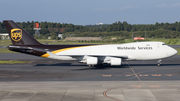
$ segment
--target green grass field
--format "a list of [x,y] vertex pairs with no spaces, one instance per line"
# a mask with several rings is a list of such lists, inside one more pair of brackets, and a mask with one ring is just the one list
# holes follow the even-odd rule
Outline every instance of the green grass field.
[[178,51],[177,55],[180,55],[180,48],[174,48]]
[[[83,41],[85,42],[73,41],[64,41],[54,40],[42,39],[38,39],[39,42],[43,44],[48,44],[46,43],[51,44],[116,44],[123,43],[121,42],[108,42],[104,43],[103,41],[97,42],[89,42],[85,41],[87,42]],[[173,44],[173,40],[174,41],[177,39],[172,39],[158,38],[148,38],[145,40],[143,41],[156,41],[163,42],[169,45],[176,45],[180,45],[180,42],[178,38],[177,41],[175,44]],[[12,40],[0,40],[0,46],[7,46],[11,44],[12,44],[11,41]],[[124,43],[137,42],[131,39],[125,39],[123,42]]]
[[0,48],[0,53],[18,53],[16,52],[8,50],[10,49],[5,48]]
[[0,60],[0,64],[11,64],[24,63],[30,63],[26,61],[21,61],[9,60],[11,61]]

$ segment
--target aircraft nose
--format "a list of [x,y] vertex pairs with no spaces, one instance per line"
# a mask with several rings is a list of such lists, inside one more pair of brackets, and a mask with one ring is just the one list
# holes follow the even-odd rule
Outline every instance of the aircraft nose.
[[178,52],[176,49],[172,48],[171,47],[170,55],[172,56],[177,54]]
[[174,54],[175,56],[178,52],[178,51],[174,49]]

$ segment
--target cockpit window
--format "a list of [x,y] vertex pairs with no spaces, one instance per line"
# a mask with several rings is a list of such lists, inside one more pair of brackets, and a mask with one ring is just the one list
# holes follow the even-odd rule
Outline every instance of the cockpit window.
[[166,45],[164,42],[162,45]]

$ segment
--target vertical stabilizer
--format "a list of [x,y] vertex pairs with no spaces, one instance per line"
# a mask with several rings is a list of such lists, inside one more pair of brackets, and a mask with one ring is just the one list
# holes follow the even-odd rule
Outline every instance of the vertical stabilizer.
[[13,44],[14,45],[41,45],[41,43],[40,43],[35,39],[27,32],[14,22],[15,21],[9,20],[5,20],[7,21],[3,21],[5,26],[6,26],[6,28],[9,34],[9,38],[10,37]]

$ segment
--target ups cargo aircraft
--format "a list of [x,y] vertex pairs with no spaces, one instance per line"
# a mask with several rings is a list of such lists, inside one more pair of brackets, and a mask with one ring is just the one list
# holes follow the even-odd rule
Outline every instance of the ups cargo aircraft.
[[176,50],[170,47],[164,43],[162,42],[138,42],[122,44],[118,44],[100,45],[49,45],[45,45],[40,43],[29,34],[12,20],[5,20],[7,21],[3,21],[5,25],[10,37],[13,44],[8,46],[9,50],[28,54],[42,57],[47,58],[61,60],[77,60],[82,63],[85,63],[90,66],[94,66],[94,65],[98,66],[102,66],[102,64],[109,64],[113,66],[116,65],[121,65],[122,61],[131,60],[159,60],[158,62],[158,66],[160,66],[161,62],[160,64],[161,59],[167,58],[172,56],[176,54],[177,52]]

